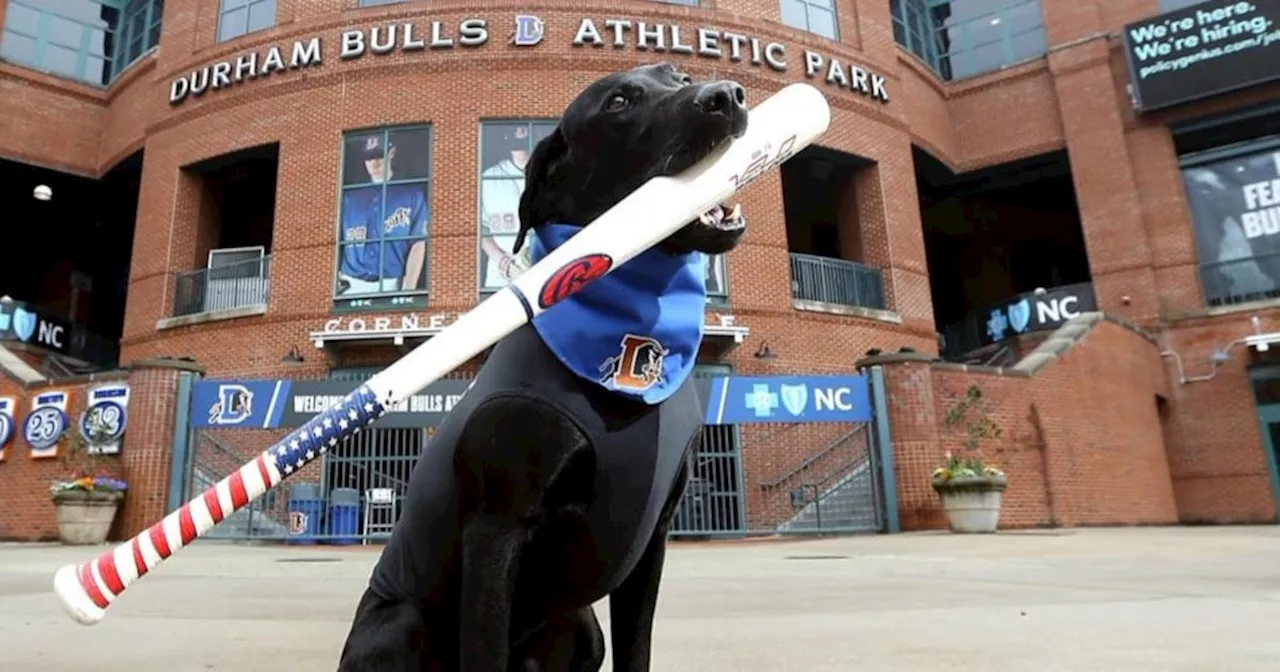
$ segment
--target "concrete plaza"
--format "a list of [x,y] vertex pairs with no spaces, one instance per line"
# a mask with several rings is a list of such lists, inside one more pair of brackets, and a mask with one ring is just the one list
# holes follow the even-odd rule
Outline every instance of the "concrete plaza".
[[[1045,672],[1066,671],[1273,671],[1280,668],[1280,529],[1273,526],[1024,531],[979,537],[932,533],[807,540],[770,540],[672,545],[656,626],[655,672],[816,672],[942,670]],[[65,616],[49,588],[56,567],[92,557],[102,549],[0,544],[0,670],[7,672],[137,671],[320,672],[333,669],[350,614],[377,553],[376,548],[248,546],[198,541],[129,589],[100,624],[84,628]],[[607,630],[607,604],[596,607]]]

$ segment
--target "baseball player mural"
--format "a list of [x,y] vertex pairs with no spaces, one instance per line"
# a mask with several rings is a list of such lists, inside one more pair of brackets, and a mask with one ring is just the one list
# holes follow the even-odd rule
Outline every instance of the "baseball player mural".
[[[482,291],[497,291],[532,265],[529,255],[531,247],[527,246],[518,253],[511,252],[519,228],[518,209],[524,186],[524,167],[536,143],[554,130],[557,122],[547,121],[529,122],[491,122],[484,124],[482,132],[482,166],[480,178],[480,262]],[[707,264],[707,291],[711,296],[725,293],[724,259],[718,255]]]
[[339,297],[418,291],[426,288],[426,239],[429,208],[427,201],[430,131],[426,129],[403,129],[388,132],[376,131],[355,136],[348,140],[344,169],[336,292]]
[[497,291],[530,266],[529,245],[514,255],[512,249],[519,226],[518,209],[524,186],[524,168],[534,145],[555,128],[555,122],[485,123],[482,133],[482,167],[480,179],[480,212],[481,286],[483,291]]

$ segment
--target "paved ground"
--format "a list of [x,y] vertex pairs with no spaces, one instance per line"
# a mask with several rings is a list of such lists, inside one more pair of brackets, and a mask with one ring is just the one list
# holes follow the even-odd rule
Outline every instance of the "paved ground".
[[[655,672],[782,672],[954,670],[1039,672],[1076,671],[1242,672],[1280,669],[1280,527],[1160,528],[1020,532],[981,537],[921,534],[814,540],[672,545],[656,631]],[[233,546],[200,541],[130,588],[98,626],[82,627],[64,615],[48,587],[58,565],[92,557],[97,549],[0,544],[0,670],[7,672],[138,671],[331,672],[353,607],[377,551]]]

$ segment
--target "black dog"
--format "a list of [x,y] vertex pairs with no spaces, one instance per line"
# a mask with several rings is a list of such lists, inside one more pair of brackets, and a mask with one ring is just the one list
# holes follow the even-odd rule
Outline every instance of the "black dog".
[[[605,641],[591,604],[609,596],[614,670],[649,670],[651,634],[669,524],[686,483],[688,460],[702,429],[701,406],[688,371],[700,340],[705,298],[699,253],[718,254],[733,249],[745,229],[738,207],[719,206],[496,344],[470,390],[441,425],[412,474],[404,512],[357,607],[339,666],[340,671],[588,672],[601,668]],[[567,108],[556,130],[537,145],[528,162],[516,249],[531,232],[537,257],[652,178],[679,173],[746,130],[744,89],[732,81],[697,84],[668,64],[658,64],[609,75],[587,87]],[[620,351],[602,361],[578,356],[593,344],[619,349],[610,312],[634,305],[640,324],[662,324],[674,311],[698,322],[683,351],[648,333],[626,332]],[[687,333],[686,324],[669,333]]]

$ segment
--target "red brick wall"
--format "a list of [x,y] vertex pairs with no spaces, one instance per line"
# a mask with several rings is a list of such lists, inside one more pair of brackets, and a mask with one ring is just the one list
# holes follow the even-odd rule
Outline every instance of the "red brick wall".
[[[1280,315],[1274,310],[1235,313],[1212,319],[1181,320],[1165,333],[1166,347],[1181,358],[1186,377],[1211,379],[1178,385],[1178,373],[1171,356],[1166,365],[1171,377],[1168,431],[1170,468],[1181,516],[1186,522],[1276,522],[1277,506],[1246,369],[1256,358],[1243,346],[1232,342],[1254,332],[1248,316],[1258,314],[1265,332],[1280,330]],[[1229,348],[1230,360],[1215,370],[1207,358],[1214,348]]]
[[65,461],[70,457],[66,439],[60,442],[58,456],[33,460],[30,447],[22,437],[21,425],[36,395],[53,390],[68,392],[69,433],[78,433],[78,422],[87,397],[87,390],[107,381],[123,381],[130,386],[129,422],[119,455],[103,455],[98,458],[100,474],[124,479],[129,487],[111,534],[112,539],[127,539],[160,519],[166,511],[172,453],[175,403],[179,370],[163,362],[151,363],[142,362],[133,365],[130,370],[99,375],[90,380],[80,378],[25,388],[0,372],[0,396],[16,397],[14,436],[6,447],[5,458],[0,464],[0,491],[5,493],[5,515],[0,516],[0,540],[37,541],[57,539],[56,512],[48,491],[53,481],[68,476],[75,464]]
[[977,367],[909,362],[884,365],[890,406],[900,515],[904,529],[934,529],[946,526],[938,497],[929,485],[931,472],[939,466],[947,449],[963,455],[962,429],[948,430],[942,419],[972,383],[980,386],[986,401],[980,404],[1001,427],[1003,436],[980,449],[985,460],[1004,469],[1010,478],[1000,525],[1008,528],[1059,525],[1170,523],[1179,520],[1157,397],[1170,395],[1157,346],[1143,335],[1105,320],[1073,347],[1030,377]]

